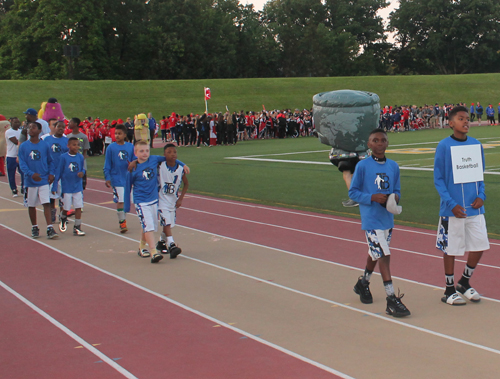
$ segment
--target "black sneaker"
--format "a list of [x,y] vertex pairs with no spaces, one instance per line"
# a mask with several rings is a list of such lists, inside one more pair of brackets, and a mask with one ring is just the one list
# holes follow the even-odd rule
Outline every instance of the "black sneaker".
[[175,243],[172,242],[169,246],[168,249],[168,251],[170,255],[170,259],[175,259],[180,253],[181,255],[182,250],[178,247],[177,247]]
[[60,217],[59,228],[59,229],[61,232],[65,232],[67,229],[67,217]]
[[366,283],[368,284],[363,284],[362,281],[362,277],[359,277],[358,281],[354,287],[354,292],[360,296],[360,298],[361,302],[365,304],[369,304],[373,303],[373,298],[371,292],[369,288],[369,282]]
[[74,226],[73,231],[73,235],[76,236],[84,236],[86,235],[84,231],[81,230],[81,226]]
[[35,226],[33,226],[32,229],[32,238],[38,238],[39,236],[39,228]]
[[387,304],[386,313],[395,317],[405,317],[410,315],[411,313],[401,301],[401,298],[405,295],[403,294],[402,293],[399,297],[399,290],[398,292],[398,296],[397,298],[394,294],[386,298],[387,302]]
[[12,190],[13,197],[18,197],[18,191],[19,190],[16,189]]
[[23,186],[22,188],[21,186],[20,193],[24,195],[25,191]]
[[158,252],[154,254],[151,257],[151,263],[158,263],[159,261],[163,259],[163,256],[159,253]]
[[54,239],[58,238],[58,234],[55,231],[53,227],[48,227],[47,230],[47,237],[50,239]]
[[159,240],[156,246],[157,251],[158,251],[162,254],[166,254],[168,253],[168,249],[166,245],[165,241]]

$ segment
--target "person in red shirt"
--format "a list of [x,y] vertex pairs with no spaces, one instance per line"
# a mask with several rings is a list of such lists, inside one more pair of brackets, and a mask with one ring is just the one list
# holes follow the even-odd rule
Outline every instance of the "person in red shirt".
[[161,121],[160,122],[160,126],[162,142],[167,142],[167,124],[168,122],[165,116],[163,116]]

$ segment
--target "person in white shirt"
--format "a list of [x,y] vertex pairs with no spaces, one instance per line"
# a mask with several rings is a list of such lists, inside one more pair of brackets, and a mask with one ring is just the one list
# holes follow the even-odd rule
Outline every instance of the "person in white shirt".
[[[18,142],[21,132],[19,128],[21,124],[20,120],[16,117],[10,119],[11,124],[11,128],[6,131],[5,136],[7,147],[6,159],[9,184],[12,191],[13,197],[17,197],[18,193],[15,175],[17,170],[21,175],[21,187],[23,187],[23,177],[21,172],[19,166],[17,159],[18,155]],[[20,190],[24,193],[23,189]]]

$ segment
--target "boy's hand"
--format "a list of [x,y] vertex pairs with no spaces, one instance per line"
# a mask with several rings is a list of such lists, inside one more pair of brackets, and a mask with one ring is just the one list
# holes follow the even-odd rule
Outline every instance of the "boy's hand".
[[76,175],[80,178],[83,178],[84,177],[84,173],[82,172],[80,172]]
[[55,195],[57,193],[54,191],[52,191],[52,194]]
[[185,165],[184,166],[184,170],[185,174],[190,174],[190,170],[189,166]]
[[176,203],[176,208],[180,208],[182,205],[182,198],[179,198]]
[[484,202],[481,198],[477,197],[479,198],[476,198],[474,202],[471,204],[472,208],[477,209],[481,208],[483,206]]
[[135,170],[137,166],[137,160],[133,160],[135,161],[129,162],[128,167],[128,171],[131,172]]
[[38,173],[34,173],[32,176],[32,179],[37,182],[41,181],[41,178],[39,174]]
[[466,218],[467,214],[466,216],[465,210],[463,207],[457,204],[452,210],[453,213],[456,218]]
[[373,194],[371,197],[371,201],[373,201],[379,203],[379,204],[383,204],[387,202],[388,196],[387,194]]
[[54,182],[55,176],[50,174],[49,173],[48,180],[49,184],[52,184]]
[[106,179],[105,184],[107,188],[111,188],[111,184],[110,180],[107,180]]

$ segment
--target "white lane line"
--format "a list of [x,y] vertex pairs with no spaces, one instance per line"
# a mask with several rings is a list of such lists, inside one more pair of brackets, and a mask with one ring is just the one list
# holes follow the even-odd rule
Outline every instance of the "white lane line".
[[[206,319],[210,321],[247,337],[281,352],[291,356],[304,362],[345,379],[355,379],[348,375],[315,361],[275,344],[233,326],[215,318],[167,297],[159,294],[149,289],[129,280],[107,271],[99,267],[68,254],[63,251],[58,249],[39,240],[32,240],[58,253],[112,277],[150,294]],[[116,236],[137,242],[140,242],[128,237],[103,230],[97,227],[86,224],[86,225],[103,232],[107,232]],[[1,226],[21,236],[29,239],[29,237],[5,225],[0,223]],[[60,325],[71,333],[72,332],[61,324]],[[86,343],[82,338],[80,343]],[[137,378],[134,376],[128,376],[131,378]],[[90,347],[100,352],[90,345]],[[259,279],[261,282],[263,279]]]
[[[188,194],[185,196],[207,201],[217,202],[246,207],[260,209],[268,211],[284,213],[320,219],[345,223],[350,223],[358,225],[362,225],[360,221],[346,218],[344,219],[337,218],[330,216],[324,216],[316,214],[310,214],[297,211],[277,208],[273,208],[255,204],[234,201],[214,198],[201,196],[192,194]],[[394,230],[410,233],[426,235],[436,238],[436,233],[432,233],[428,232],[405,229],[400,226],[394,228]],[[490,242],[490,244],[500,246],[500,243]],[[436,227],[437,229],[437,222]]]
[[[308,293],[278,284],[274,282],[270,282],[265,279],[257,277],[237,271],[192,257],[183,254],[178,257],[184,258],[244,277],[272,286],[295,293],[353,311],[385,321],[394,323],[406,327],[449,340],[480,349],[500,355],[500,350],[495,349],[451,336],[421,327],[405,323],[405,322],[384,316],[369,312]],[[121,234],[105,230],[89,224],[84,224],[87,226],[102,232],[109,234],[138,243],[139,241]],[[213,235],[244,243],[260,246],[256,244],[195,229],[195,228],[184,227],[184,228],[204,233],[209,235]],[[100,270],[105,273],[108,272],[79,259],[69,255],[37,240],[37,241],[67,256]],[[442,288],[431,285],[393,276],[393,278],[399,279],[419,285],[436,288]],[[300,257],[313,259],[319,261],[323,261],[319,259],[308,257],[298,254],[274,248],[269,248]],[[143,287],[109,272],[112,276],[125,281],[131,283],[139,288]],[[358,270],[358,268],[332,262],[325,261],[324,262],[339,266],[352,268]],[[149,292],[159,297],[177,304],[180,304],[153,292],[146,289]],[[88,203],[90,205],[109,210],[113,209],[94,204]],[[483,299],[496,302],[500,302],[499,300],[485,297]],[[191,309],[181,304],[184,309]],[[240,330],[234,327],[234,330],[238,331]],[[259,245],[265,248],[270,247]],[[243,330],[239,332],[245,333]],[[16,231],[17,234],[22,234]]]
[[[376,318],[383,321],[389,322],[418,331],[465,345],[483,350],[500,355],[500,350],[499,350],[458,338],[422,327],[417,326],[392,318],[373,313],[341,303],[289,287],[261,278],[234,270],[182,254],[178,257],[190,260],[243,277],[310,298],[346,309],[352,311]],[[85,264],[98,270],[137,287],[179,306],[187,310],[207,318],[223,326],[229,325],[175,301],[165,297],[137,284],[102,269],[89,263],[74,257],[38,240],[34,240],[68,257]],[[138,243],[139,241],[124,235],[105,230],[89,224],[84,224],[87,226],[102,232],[109,234]],[[260,339],[234,327],[230,328],[248,337],[252,336],[253,339],[260,340]],[[4,225],[0,224],[8,229],[13,231],[27,238],[28,237]],[[208,234],[213,235],[215,234],[191,228],[187,228]],[[275,345],[267,341],[262,340],[267,344]],[[413,282],[419,285],[423,283]],[[239,241],[231,238],[231,240]],[[346,267],[350,266],[340,265]]]
[[[52,324],[81,345],[104,362],[123,375],[124,377],[132,379],[137,379],[137,377],[119,365],[112,359],[101,352],[82,338],[65,326],[20,294],[4,283],[5,282],[0,281],[0,286],[10,293],[18,299]],[[0,223],[0,225],[26,238],[26,236]]]

